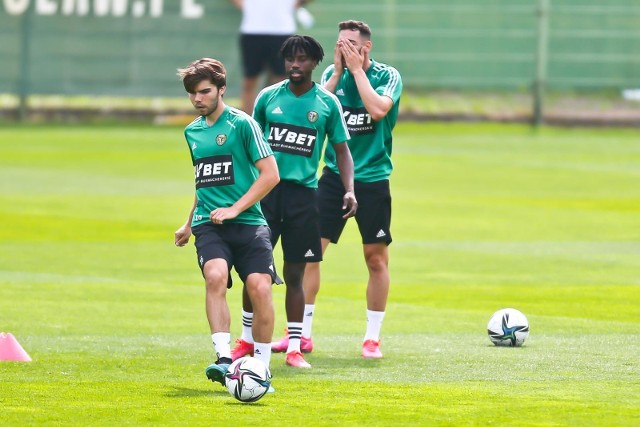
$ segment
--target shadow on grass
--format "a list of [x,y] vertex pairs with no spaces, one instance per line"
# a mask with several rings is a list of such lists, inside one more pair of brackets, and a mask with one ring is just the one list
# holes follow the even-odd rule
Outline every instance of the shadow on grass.
[[224,402],[224,405],[237,406],[248,405],[254,407],[261,407],[265,406],[263,402],[255,402],[247,403],[241,402],[231,397],[225,388],[207,389],[197,389],[182,387],[173,387],[173,390],[167,392],[164,396],[171,398],[184,398],[205,397],[203,396],[230,398]]
[[229,393],[224,388],[214,389],[195,389],[183,387],[175,387],[174,385],[173,389],[165,393],[165,397],[176,398],[193,397],[197,397],[211,395],[225,395]]
[[342,357],[328,356],[317,354],[305,356],[305,359],[312,365],[312,369],[298,369],[287,366],[277,366],[274,370],[274,361],[277,365],[277,360],[272,359],[271,368],[275,378],[295,378],[301,376],[315,377],[316,376],[326,376],[326,371],[329,370],[333,371],[359,369],[357,370],[379,369],[387,364],[391,361],[383,359],[364,359],[358,356],[347,355]]
[[238,401],[239,400],[232,399],[232,400],[225,402],[224,405],[232,407],[241,406],[249,408],[250,407],[255,407],[259,408],[267,406],[262,400],[262,399],[256,402],[250,402],[246,403]]

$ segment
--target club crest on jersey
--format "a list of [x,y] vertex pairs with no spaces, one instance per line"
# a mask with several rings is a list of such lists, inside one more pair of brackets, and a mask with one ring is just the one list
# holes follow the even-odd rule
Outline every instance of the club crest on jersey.
[[221,134],[216,136],[216,144],[219,146],[221,146],[225,144],[227,140],[227,136],[225,134]]
[[319,116],[317,112],[313,111],[309,111],[307,115],[307,120],[308,118],[309,122],[313,123],[317,121]]

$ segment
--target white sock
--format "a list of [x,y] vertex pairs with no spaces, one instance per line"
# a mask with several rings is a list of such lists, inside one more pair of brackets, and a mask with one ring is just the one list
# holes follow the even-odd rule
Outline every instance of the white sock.
[[302,331],[302,336],[306,338],[310,338],[312,334],[312,326],[315,304],[305,304],[305,308],[304,313]]
[[254,357],[262,361],[268,367],[270,366],[271,352],[271,343],[262,343],[254,342]]
[[218,359],[225,357],[231,359],[230,338],[230,332],[218,332],[211,335],[212,340]]
[[242,332],[241,339],[249,343],[255,343],[252,335],[252,329],[253,313],[242,310]]
[[385,315],[385,311],[375,311],[367,310],[367,327],[365,336],[364,341],[370,340],[379,341],[379,337],[382,324]]
[[302,330],[302,322],[288,322],[287,325],[289,342],[288,346],[287,353],[294,351],[300,352],[300,342]]

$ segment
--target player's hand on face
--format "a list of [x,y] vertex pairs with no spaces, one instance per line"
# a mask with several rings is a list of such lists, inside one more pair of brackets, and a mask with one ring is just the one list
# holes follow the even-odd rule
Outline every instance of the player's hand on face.
[[184,225],[177,230],[176,229],[175,236],[175,245],[179,247],[183,247],[187,244],[192,233],[191,232],[191,227],[188,225]]
[[357,211],[358,205],[357,201],[353,192],[346,192],[343,197],[343,204],[342,209],[348,211],[342,217],[346,219],[351,217],[355,215],[356,211]]
[[231,207],[225,208],[218,208],[214,210],[210,213],[210,220],[215,224],[222,224],[224,220],[230,220],[236,218],[239,213],[235,208]]
[[371,48],[369,48],[371,47],[366,45],[362,47],[361,52],[361,53],[363,57],[363,64],[364,64],[368,63],[370,59],[369,54]]
[[347,40],[340,40],[339,43],[340,50],[344,59],[346,67],[352,72],[356,71],[363,66],[364,60],[364,56],[358,51],[357,47],[352,44]]
[[342,72],[344,68],[343,63],[343,58],[342,53],[340,48],[341,42],[341,40],[338,40],[335,47],[334,52],[334,56],[333,60],[334,66],[334,73],[342,73]]

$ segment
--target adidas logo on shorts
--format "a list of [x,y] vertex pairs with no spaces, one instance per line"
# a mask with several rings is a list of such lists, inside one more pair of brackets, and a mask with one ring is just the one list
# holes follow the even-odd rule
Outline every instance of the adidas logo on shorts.
[[377,238],[381,238],[386,236],[386,233],[381,229],[380,229],[376,236]]
[[305,254],[305,258],[308,257],[313,257],[314,255],[314,254],[311,250],[310,248]]

